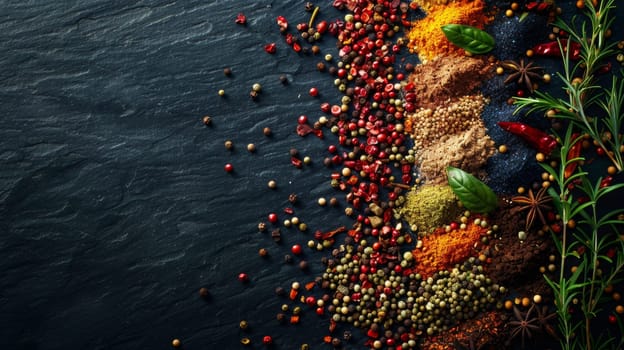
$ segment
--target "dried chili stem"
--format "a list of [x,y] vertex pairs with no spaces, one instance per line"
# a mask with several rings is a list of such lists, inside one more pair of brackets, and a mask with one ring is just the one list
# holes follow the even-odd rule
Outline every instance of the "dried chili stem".
[[319,5],[318,7],[317,5],[314,9],[308,24],[308,26],[310,29],[313,25],[316,17],[320,9]]

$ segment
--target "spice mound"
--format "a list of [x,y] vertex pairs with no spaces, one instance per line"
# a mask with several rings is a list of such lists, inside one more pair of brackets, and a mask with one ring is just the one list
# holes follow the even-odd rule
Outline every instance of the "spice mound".
[[447,232],[443,229],[439,229],[429,236],[422,238],[422,248],[416,248],[413,252],[413,256],[417,263],[416,271],[424,277],[427,277],[438,271],[451,269],[455,265],[465,261],[472,256],[478,255],[474,247],[481,239],[482,236],[486,236],[488,229],[474,223],[470,223],[465,229],[458,229]]
[[399,210],[400,215],[408,222],[413,231],[418,231],[418,236],[424,236],[431,232],[435,229],[452,221],[458,218],[462,212],[458,205],[457,199],[451,189],[448,185],[424,185],[414,189],[406,194],[406,202]]
[[433,109],[442,103],[455,100],[459,97],[473,93],[481,86],[482,82],[490,78],[494,74],[493,65],[485,60],[480,58],[465,57],[461,58],[444,56],[423,64],[417,65],[409,77],[408,85],[406,83],[406,93],[413,92],[416,96],[415,107],[429,108]]
[[461,96],[458,101],[439,105],[435,110],[422,108],[409,116],[406,123],[408,132],[411,132],[416,156],[420,171],[421,178],[432,184],[440,184],[446,181],[444,174],[446,167],[450,165],[483,177],[482,170],[488,159],[495,151],[494,143],[486,133],[487,129],[480,117],[484,107],[488,101],[481,95]]
[[430,183],[434,184],[446,181],[444,174],[447,166],[452,166],[476,175],[480,178],[484,178],[487,175],[484,169],[488,158],[495,153],[494,143],[486,133],[486,130],[482,123],[476,123],[467,128],[464,132],[443,137],[437,142],[435,146],[422,150],[419,161],[421,177]]
[[446,38],[440,27],[447,24],[457,24],[470,25],[481,29],[492,20],[484,14],[485,2],[482,0],[459,0],[444,4],[436,5],[425,8],[427,11],[427,16],[419,21],[414,22],[408,34],[409,41],[408,45],[411,51],[417,53],[422,61],[425,62],[439,56],[445,55],[456,56],[463,53],[463,50],[450,43]]

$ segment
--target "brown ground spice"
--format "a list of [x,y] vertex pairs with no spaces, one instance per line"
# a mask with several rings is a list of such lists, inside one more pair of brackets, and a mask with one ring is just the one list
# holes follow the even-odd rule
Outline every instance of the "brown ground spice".
[[471,126],[462,133],[451,135],[446,135],[442,137],[434,145],[417,152],[421,155],[419,159],[420,171],[420,175],[427,183],[434,184],[444,183],[447,181],[446,176],[446,166],[452,166],[473,174],[482,179],[486,176],[484,169],[487,159],[495,153],[494,143],[486,133],[485,127],[479,119],[479,122]]
[[445,170],[447,166],[451,165],[479,176],[485,176],[480,173],[488,158],[494,154],[495,150],[494,143],[487,134],[485,126],[480,116],[487,101],[482,95],[470,95],[461,97],[455,102],[446,102],[434,109],[421,109],[408,116],[405,123],[406,130],[411,133],[417,162],[420,172],[420,177],[431,184],[442,184],[446,182]]
[[456,100],[461,96],[472,94],[479,88],[483,81],[488,80],[494,73],[494,65],[483,58],[463,57],[462,58],[443,56],[424,64],[417,65],[414,69],[413,73],[410,74],[408,82],[414,88],[406,92],[412,92],[416,94],[417,99],[414,105],[418,107],[433,109],[441,104]]
[[484,252],[488,257],[490,262],[487,266],[487,274],[495,282],[506,286],[526,295],[540,294],[544,296],[549,295],[551,291],[538,271],[540,266],[549,265],[548,256],[556,253],[549,233],[540,236],[536,230],[529,231],[525,241],[519,241],[518,232],[524,230],[524,223],[523,214],[514,209],[509,198],[502,198],[499,202],[499,207],[488,221],[499,226],[498,232]]

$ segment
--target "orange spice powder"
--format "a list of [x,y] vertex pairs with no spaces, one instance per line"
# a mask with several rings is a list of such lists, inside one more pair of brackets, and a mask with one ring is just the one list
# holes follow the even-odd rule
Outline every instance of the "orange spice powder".
[[481,236],[487,234],[488,228],[484,228],[473,223],[469,223],[465,229],[459,229],[447,233],[441,228],[437,229],[433,234],[423,237],[422,240],[423,244],[421,249],[413,249],[413,255],[417,265],[414,271],[419,272],[424,279],[439,271],[448,270],[452,269],[456,265],[465,261],[470,257],[475,255],[474,244],[480,241]]
[[485,14],[485,4],[484,0],[457,0],[445,5],[435,5],[430,7],[425,18],[414,22],[407,36],[409,40],[408,46],[413,53],[417,53],[423,62],[429,61],[440,55],[459,55],[464,53],[464,50],[459,48],[448,41],[440,27],[447,24],[457,24],[470,25],[481,29],[493,19]]

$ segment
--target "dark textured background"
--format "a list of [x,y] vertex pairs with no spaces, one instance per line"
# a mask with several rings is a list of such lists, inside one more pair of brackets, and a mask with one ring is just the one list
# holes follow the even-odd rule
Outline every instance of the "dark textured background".
[[[316,72],[315,64],[321,57],[299,56],[285,45],[274,21],[281,14],[294,23],[309,20],[301,2],[176,1],[41,1],[0,3],[0,230],[2,237],[0,244],[0,347],[19,349],[167,349],[173,337],[181,338],[188,349],[223,349],[239,347],[238,321],[246,317],[261,337],[263,323],[273,322],[281,301],[272,294],[275,287],[303,277],[297,267],[280,263],[288,244],[306,242],[308,237],[295,231],[285,233],[285,246],[277,247],[268,236],[257,233],[256,225],[271,211],[282,212],[290,192],[300,193],[302,200],[297,214],[313,228],[331,229],[343,218],[335,208],[330,222],[323,222],[326,210],[317,209],[316,196],[333,194],[321,162],[326,144],[301,138],[293,132],[300,113],[317,119],[321,100],[338,102],[332,79]],[[288,152],[292,146],[314,159],[314,164],[300,171],[290,165]],[[256,103],[247,95],[256,81],[264,88]],[[206,303],[196,295],[201,286],[209,287],[212,298]],[[265,43],[277,42],[278,53],[271,57],[262,50]],[[311,86],[318,86],[324,96],[318,101],[306,94]],[[256,251],[266,245],[273,260],[261,261]],[[246,287],[237,281],[238,272],[248,272],[252,281]],[[247,27],[233,23],[238,12],[248,15]],[[341,14],[324,4],[321,13],[334,18]],[[206,128],[201,121],[203,115],[213,116],[213,127]],[[271,192],[265,184],[272,178],[278,181],[279,189]],[[229,138],[236,145],[233,152],[226,151],[222,143]],[[222,170],[227,161],[237,169],[232,176]],[[261,130],[266,126],[273,128],[273,136],[266,139]],[[277,78],[286,73],[291,83],[283,86]],[[256,143],[256,154],[246,152],[247,143]],[[226,66],[234,71],[229,79],[222,72]],[[227,91],[227,98],[218,97],[219,88]]]
[[[258,349],[262,335],[272,334],[279,349],[298,348],[301,343],[321,344],[328,323],[307,312],[300,326],[276,326],[275,315],[283,301],[273,295],[277,285],[288,289],[292,281],[310,282],[319,272],[322,253],[307,252],[303,258],[312,262],[308,274],[282,261],[292,243],[305,244],[315,230],[329,230],[349,222],[340,208],[319,208],[316,198],[336,195],[329,185],[329,172],[321,165],[327,145],[336,141],[331,136],[322,141],[311,135],[303,139],[294,133],[297,116],[304,114],[315,120],[321,113],[318,107],[321,101],[339,102],[332,78],[315,71],[323,56],[298,55],[285,45],[275,23],[276,16],[285,15],[292,25],[309,20],[301,1],[135,1],[0,1],[0,348],[8,349],[168,349],[173,338],[181,338],[186,349],[230,349],[240,347],[239,321],[246,318],[251,324],[249,335]],[[302,198],[294,211],[310,228],[307,234],[283,228],[284,245],[275,245],[267,234],[258,233],[256,226],[271,211],[281,213],[291,192]],[[288,163],[291,147],[312,158],[314,163],[299,170]],[[343,16],[322,0],[320,17],[327,20]],[[253,83],[260,83],[264,89],[256,103],[248,95]],[[322,41],[323,52],[337,55],[333,37]],[[510,114],[492,105],[490,122]],[[268,42],[277,42],[277,53],[269,56],[261,49]],[[197,289],[206,286],[212,294],[208,302],[198,298]],[[236,279],[239,272],[248,272],[252,282],[244,286]],[[238,12],[248,15],[247,27],[233,23]],[[268,247],[271,257],[263,261],[256,253],[259,248]],[[213,116],[213,126],[207,128],[200,122],[203,115]],[[317,100],[306,93],[314,85],[322,91]],[[236,149],[228,153],[222,144],[230,138]],[[231,161],[236,173],[226,174],[222,167]],[[279,189],[269,191],[266,182],[275,178]],[[252,155],[244,148],[254,142],[259,150]],[[277,78],[285,73],[291,82],[283,86]],[[261,133],[265,126],[274,130],[270,139]],[[234,70],[231,78],[222,74],[225,66]],[[503,187],[506,177],[497,175],[494,181]],[[525,150],[516,159],[529,159],[530,150]],[[226,90],[226,98],[217,96],[218,89]],[[506,165],[493,163],[494,171]]]

